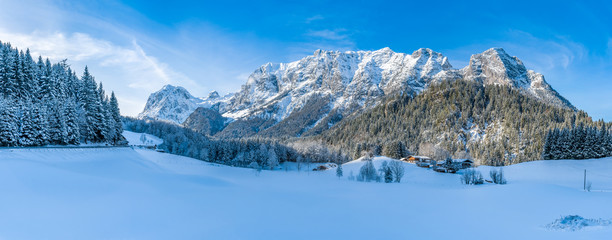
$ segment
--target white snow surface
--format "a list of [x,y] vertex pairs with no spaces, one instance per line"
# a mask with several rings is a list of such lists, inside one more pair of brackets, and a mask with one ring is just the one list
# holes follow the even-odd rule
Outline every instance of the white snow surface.
[[[561,216],[576,215],[594,219],[612,219],[612,158],[589,160],[538,161],[504,167],[508,185],[462,186],[459,174],[443,174],[404,163],[406,173],[401,183],[366,183],[346,180],[350,173],[356,174],[363,162],[355,161],[343,165],[345,177],[338,179],[333,168],[322,172],[264,171],[258,174],[254,170],[216,165],[189,158],[142,149],[120,148],[94,149],[2,148],[0,152],[0,239],[492,239],[610,239],[612,227],[604,226],[577,231],[553,231],[545,226]],[[593,192],[582,191],[583,169],[588,169],[588,178],[593,184]],[[373,161],[377,167],[388,158],[378,157]],[[487,179],[490,167],[478,167]]]
[[129,145],[148,146],[154,146],[159,145],[163,143],[163,140],[153,135],[148,134],[144,133],[139,133],[128,131],[124,131],[122,135],[125,137],[128,142]]

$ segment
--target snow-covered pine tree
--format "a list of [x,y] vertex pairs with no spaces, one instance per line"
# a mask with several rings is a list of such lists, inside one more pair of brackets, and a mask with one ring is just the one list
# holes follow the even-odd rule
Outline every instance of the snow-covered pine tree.
[[72,101],[68,101],[65,107],[65,117],[66,123],[65,121],[66,129],[66,139],[62,140],[67,144],[76,145],[80,144],[80,139],[81,139],[78,121],[78,118],[76,110],[76,104]]
[[0,146],[14,146],[18,144],[17,127],[16,122],[17,124],[17,119],[13,105],[13,104],[9,103],[4,99],[0,96]]
[[38,92],[38,84],[36,74],[37,76],[36,66],[30,54],[29,48],[22,56],[21,65],[22,73],[21,75],[22,77],[20,81],[19,90],[22,96],[26,99],[33,99],[35,94]]
[[33,125],[34,124],[33,115],[33,108],[31,103],[27,104],[28,103],[21,103],[17,106],[19,117],[18,116],[19,121],[18,130],[18,144],[21,146],[35,146],[35,136],[37,135],[36,130]]
[[113,124],[114,119],[111,118],[110,112],[109,99],[107,95],[106,97],[105,91],[104,91],[102,82],[100,82],[97,90],[98,92],[98,96],[102,107],[101,109],[103,117],[101,124],[102,133],[103,139],[102,137],[101,141],[106,142],[112,142],[111,140],[114,134],[112,131],[114,131]]
[[279,164],[279,160],[274,148],[275,147],[271,147],[268,149],[267,158],[267,164],[270,169],[270,170],[274,170],[278,165]]
[[39,104],[32,104],[32,117],[33,129],[35,133],[34,138],[34,145],[37,146],[45,145],[49,143],[49,138],[48,133],[49,125],[47,119],[47,112],[45,107]]
[[35,92],[35,98],[42,101],[50,99],[51,91],[50,93],[50,88],[51,88],[49,80],[50,76],[50,68],[48,72],[44,63],[41,56],[39,56],[37,63],[36,61],[35,71],[36,69],[35,83],[37,86],[37,92]]
[[597,157],[606,157],[608,154],[607,146],[608,136],[607,134],[608,130],[606,126],[605,122],[601,121],[601,126],[598,132],[596,147],[596,151]]
[[49,126],[48,130],[49,140],[50,144],[57,144],[59,145],[68,144],[67,140],[68,136],[68,130],[66,124],[65,108],[64,104],[58,102],[58,101],[54,99],[49,102],[47,110],[48,110],[47,119]]
[[543,150],[541,158],[545,160],[552,159],[552,141],[553,143],[552,137],[553,131],[551,130],[549,130],[546,136],[543,148]]
[[594,127],[587,127],[585,130],[586,135],[584,141],[585,145],[584,152],[584,156],[582,156],[586,159],[591,158],[596,158],[600,156],[597,152],[597,148],[596,150],[598,144],[597,137],[598,139],[597,129]]
[[81,132],[82,138],[87,142],[99,142],[104,139],[103,132],[104,113],[102,103],[99,96],[97,85],[93,77],[89,72],[88,68],[86,65],[83,75],[81,79],[83,86],[82,90],[83,98],[81,103],[84,111],[84,121],[82,121]]
[[2,43],[0,43],[0,94],[7,98],[11,98],[14,96],[15,86],[16,85],[14,72],[13,71],[14,67],[13,66],[15,62],[12,58],[13,56],[10,51],[9,47]]
[[115,124],[112,126],[114,135],[111,140],[112,140],[114,144],[117,144],[118,142],[123,140],[123,125],[121,121],[120,109],[119,108],[117,99],[114,93],[115,92],[111,92],[111,96],[109,104],[111,118],[113,119],[112,123]]
[[15,51],[14,54],[12,68],[14,68],[10,71],[14,72],[15,81],[14,98],[22,100],[27,99],[22,90],[23,86],[24,84],[25,86],[25,77],[23,71],[23,54],[21,54],[17,51]]
[[[9,135],[0,138],[0,142],[8,143],[15,141],[14,145],[21,146],[36,146],[50,143],[57,144],[77,144],[83,139],[92,142],[106,141],[111,142],[118,142],[112,138],[123,139],[120,133],[113,133],[118,129],[122,128],[118,111],[118,106],[112,107],[102,87],[98,88],[93,78],[86,69],[82,80],[77,77],[64,60],[52,65],[49,60],[43,61],[41,56],[34,62],[29,50],[24,52],[13,48],[9,44],[0,42],[0,95],[11,107],[2,109],[10,113],[3,120],[13,122],[6,127],[16,129],[11,139]],[[113,109],[117,109],[117,115],[113,116]]]

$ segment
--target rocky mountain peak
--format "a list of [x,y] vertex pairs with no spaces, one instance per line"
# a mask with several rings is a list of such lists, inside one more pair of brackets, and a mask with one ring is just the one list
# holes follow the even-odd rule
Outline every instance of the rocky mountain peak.
[[186,98],[193,98],[193,96],[184,88],[180,86],[174,86],[169,84],[162,86],[162,89],[157,92],[153,93],[153,95],[165,96],[170,95],[174,95]]
[[211,92],[208,98],[200,99],[191,95],[187,89],[179,86],[165,85],[162,89],[150,95],[143,111],[138,116],[139,118],[144,119],[149,118],[167,121],[179,124],[184,122],[190,114],[194,112],[198,107],[202,107],[214,109],[217,111],[225,106],[225,103],[234,95],[227,95],[222,97],[215,91]]
[[469,65],[461,70],[465,79],[477,81],[487,85],[490,84],[511,86],[525,89],[530,87],[530,80],[527,73],[527,69],[519,59],[506,53],[504,49],[500,48],[491,48],[479,54],[472,55],[470,59]]
[[547,103],[561,107],[574,108],[572,104],[555,91],[544,79],[543,75],[527,69],[521,60],[514,56],[510,56],[503,48],[491,48],[479,54],[472,55],[470,59],[469,65],[462,69],[460,71],[464,79],[476,81],[486,85],[500,85],[511,86],[521,90],[527,94],[537,98]]
[[213,91],[209,93],[208,99],[215,99],[220,97],[219,93],[217,91]]

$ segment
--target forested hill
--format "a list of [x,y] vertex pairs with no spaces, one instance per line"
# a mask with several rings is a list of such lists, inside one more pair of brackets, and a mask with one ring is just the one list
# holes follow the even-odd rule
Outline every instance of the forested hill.
[[108,97],[103,89],[102,84],[98,85],[86,67],[81,78],[77,77],[75,72],[64,61],[53,63],[40,57],[35,61],[28,50],[24,52],[14,48],[9,43],[0,43],[0,146],[38,146],[52,144],[60,145],[88,143],[100,143],[119,144],[123,143],[122,126],[117,99],[113,93]]
[[584,112],[565,108],[561,108],[546,104],[509,87],[491,85],[487,86],[471,81],[458,80],[452,82],[446,81],[431,87],[416,97],[397,96],[354,118],[346,119],[318,137],[328,144],[352,150],[353,155],[358,156],[365,150],[382,151],[383,154],[394,156],[398,148],[405,148],[413,153],[443,155],[453,155],[457,157],[472,157],[480,164],[504,165],[533,160],[541,159],[544,144],[547,133],[551,128],[568,128],[581,123],[587,126],[602,127],[603,121],[595,122]]

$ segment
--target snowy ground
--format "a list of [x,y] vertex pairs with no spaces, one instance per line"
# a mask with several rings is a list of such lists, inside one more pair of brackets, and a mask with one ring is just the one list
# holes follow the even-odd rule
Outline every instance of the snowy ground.
[[[215,165],[188,158],[142,149],[121,148],[109,149],[0,149],[0,239],[609,239],[612,234],[612,226],[585,227],[577,231],[552,230],[549,225],[564,216],[578,215],[586,219],[612,219],[612,159],[577,161],[540,161],[505,167],[508,185],[465,186],[460,184],[459,175],[438,173],[406,164],[406,175],[400,184],[370,183],[347,181],[351,171],[356,174],[362,162],[356,161],[344,165],[345,178],[336,178],[334,169],[325,172],[263,171],[258,174],[254,170]],[[588,169],[593,191],[583,192],[583,169]],[[489,167],[479,167],[487,179]],[[384,158],[376,158],[377,167]]]
[[123,135],[126,139],[127,140],[129,145],[148,146],[154,146],[159,145],[163,143],[163,140],[155,136],[149,134],[143,133],[138,133],[129,131],[125,131],[124,130]]

